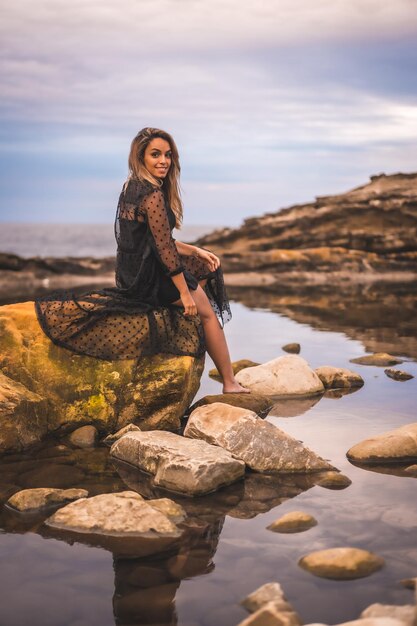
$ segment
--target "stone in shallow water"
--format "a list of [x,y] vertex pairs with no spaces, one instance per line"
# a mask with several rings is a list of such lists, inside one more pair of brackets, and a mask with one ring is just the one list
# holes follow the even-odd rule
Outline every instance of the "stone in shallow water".
[[70,444],[80,448],[89,448],[94,446],[97,440],[98,436],[98,431],[94,426],[90,425],[86,425],[79,428],[70,433],[68,439]]
[[417,422],[415,422],[367,439],[355,445],[348,450],[347,455],[350,460],[366,464],[366,463],[373,464],[381,463],[417,461]]
[[35,488],[33,489],[27,489],[19,491],[9,498],[7,505],[21,512],[31,512],[51,506],[68,504],[66,503],[88,496],[88,491],[84,489],[68,489],[44,488]]
[[288,353],[295,354],[299,354],[301,349],[301,348],[300,344],[296,342],[291,342],[293,343],[288,343],[282,346],[282,350],[286,351]]
[[365,577],[382,568],[385,562],[383,558],[368,551],[361,549],[349,547],[339,547],[330,549],[313,552],[301,558],[298,563],[302,568],[317,576],[337,580],[350,580]]
[[276,396],[306,396],[324,392],[324,387],[316,373],[312,370],[304,359],[295,355],[285,355],[256,367],[251,367],[242,370],[235,376],[239,383],[248,388],[253,392],[265,395]]
[[303,532],[317,525],[317,521],[313,516],[301,511],[294,511],[286,514],[276,520],[269,525],[267,529],[275,532],[284,533],[294,533]]
[[366,365],[381,366],[387,366],[392,365],[399,364],[403,362],[403,360],[387,353],[380,352],[351,359],[350,358],[350,362],[360,364]]
[[390,378],[397,381],[406,381],[414,378],[414,376],[404,371],[391,368],[384,369],[384,373]]
[[346,476],[338,472],[331,471],[322,473],[316,482],[316,485],[329,489],[344,489],[352,484],[352,481]]
[[262,420],[252,411],[220,403],[215,403],[197,408],[190,416],[183,435],[195,439],[202,439],[207,442],[228,450],[234,457],[242,460],[253,470],[263,472],[284,472],[288,473],[321,471],[327,469],[334,469],[331,465],[307,448],[297,440],[283,432],[272,424]]
[[359,387],[363,386],[364,382],[363,378],[358,374],[348,369],[329,366],[322,366],[314,370],[322,382],[326,389],[334,389],[355,387]]
[[295,614],[293,608],[287,600],[280,584],[276,582],[271,582],[263,585],[247,596],[241,603],[249,612],[253,613],[269,603],[273,604],[278,611],[293,613]]
[[231,454],[225,450],[202,441],[191,440],[169,432],[155,431],[130,432],[114,443],[110,451],[111,455],[135,466],[154,475],[154,485],[178,492],[191,495],[200,495],[214,491],[225,485],[230,484],[243,477],[245,469],[243,462],[233,458]]
[[297,614],[293,612],[278,609],[273,602],[268,602],[247,618],[240,622],[239,622],[238,626],[299,626],[301,622]]
[[[232,363],[232,370],[235,375],[243,369],[259,365],[259,363],[246,359],[241,359]],[[216,379],[221,379],[219,372],[216,368],[212,368],[214,369],[209,370],[209,376]]]

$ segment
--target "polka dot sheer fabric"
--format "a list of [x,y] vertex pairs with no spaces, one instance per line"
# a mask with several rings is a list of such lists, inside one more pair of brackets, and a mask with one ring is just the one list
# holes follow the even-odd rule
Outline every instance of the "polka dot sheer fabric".
[[168,205],[163,191],[144,181],[129,179],[121,192],[116,214],[115,231],[117,245],[116,268],[116,284],[114,288],[93,291],[79,295],[66,291],[59,291],[37,299],[35,307],[39,322],[43,330],[54,343],[80,354],[107,360],[129,359],[160,353],[180,355],[201,356],[205,350],[204,334],[199,316],[184,316],[182,308],[171,304],[180,297],[170,277],[183,272],[190,290],[196,289],[200,280],[207,279],[205,290],[221,325],[230,320],[231,314],[221,268],[211,273],[203,261],[195,257],[179,255],[172,234],[175,223],[175,215]]

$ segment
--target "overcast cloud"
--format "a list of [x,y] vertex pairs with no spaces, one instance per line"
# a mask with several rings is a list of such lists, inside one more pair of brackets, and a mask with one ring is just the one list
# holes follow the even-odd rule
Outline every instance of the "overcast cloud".
[[238,224],[245,217],[361,185],[375,172],[416,171],[417,143],[417,0],[239,0],[155,0],[149,1],[68,0],[17,0],[12,4],[3,2],[0,30],[3,44],[0,148],[2,169],[1,220],[111,222],[120,188],[126,174],[126,161],[131,139],[142,126],[160,126],[173,134],[180,150],[187,223]]

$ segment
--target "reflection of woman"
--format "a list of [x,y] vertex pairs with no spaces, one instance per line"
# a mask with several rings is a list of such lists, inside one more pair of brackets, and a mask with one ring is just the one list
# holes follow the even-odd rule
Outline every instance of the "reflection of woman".
[[179,192],[179,158],[175,143],[169,133],[153,128],[143,128],[133,140],[129,158],[129,176],[121,192],[116,215],[115,232],[118,245],[116,267],[116,288],[92,292],[77,296],[62,291],[36,300],[36,310],[41,326],[54,343],[79,353],[109,360],[135,358],[145,355],[165,352],[173,354],[199,356],[207,349],[222,377],[224,392],[247,392],[235,379],[222,326],[231,316],[218,257],[210,251],[173,240],[172,229],[180,226],[182,219],[182,205]]

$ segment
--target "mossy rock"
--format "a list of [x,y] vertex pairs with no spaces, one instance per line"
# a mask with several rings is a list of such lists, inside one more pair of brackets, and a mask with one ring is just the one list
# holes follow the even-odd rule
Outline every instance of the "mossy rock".
[[58,431],[65,433],[87,424],[92,424],[104,435],[115,431],[130,423],[137,423],[141,429],[154,429],[179,430],[180,419],[198,391],[205,358],[160,354],[135,360],[105,361],[78,355],[55,345],[48,339],[39,326],[32,301],[0,307],[0,370],[6,378],[0,378],[0,452],[21,450],[42,439],[50,433]]

